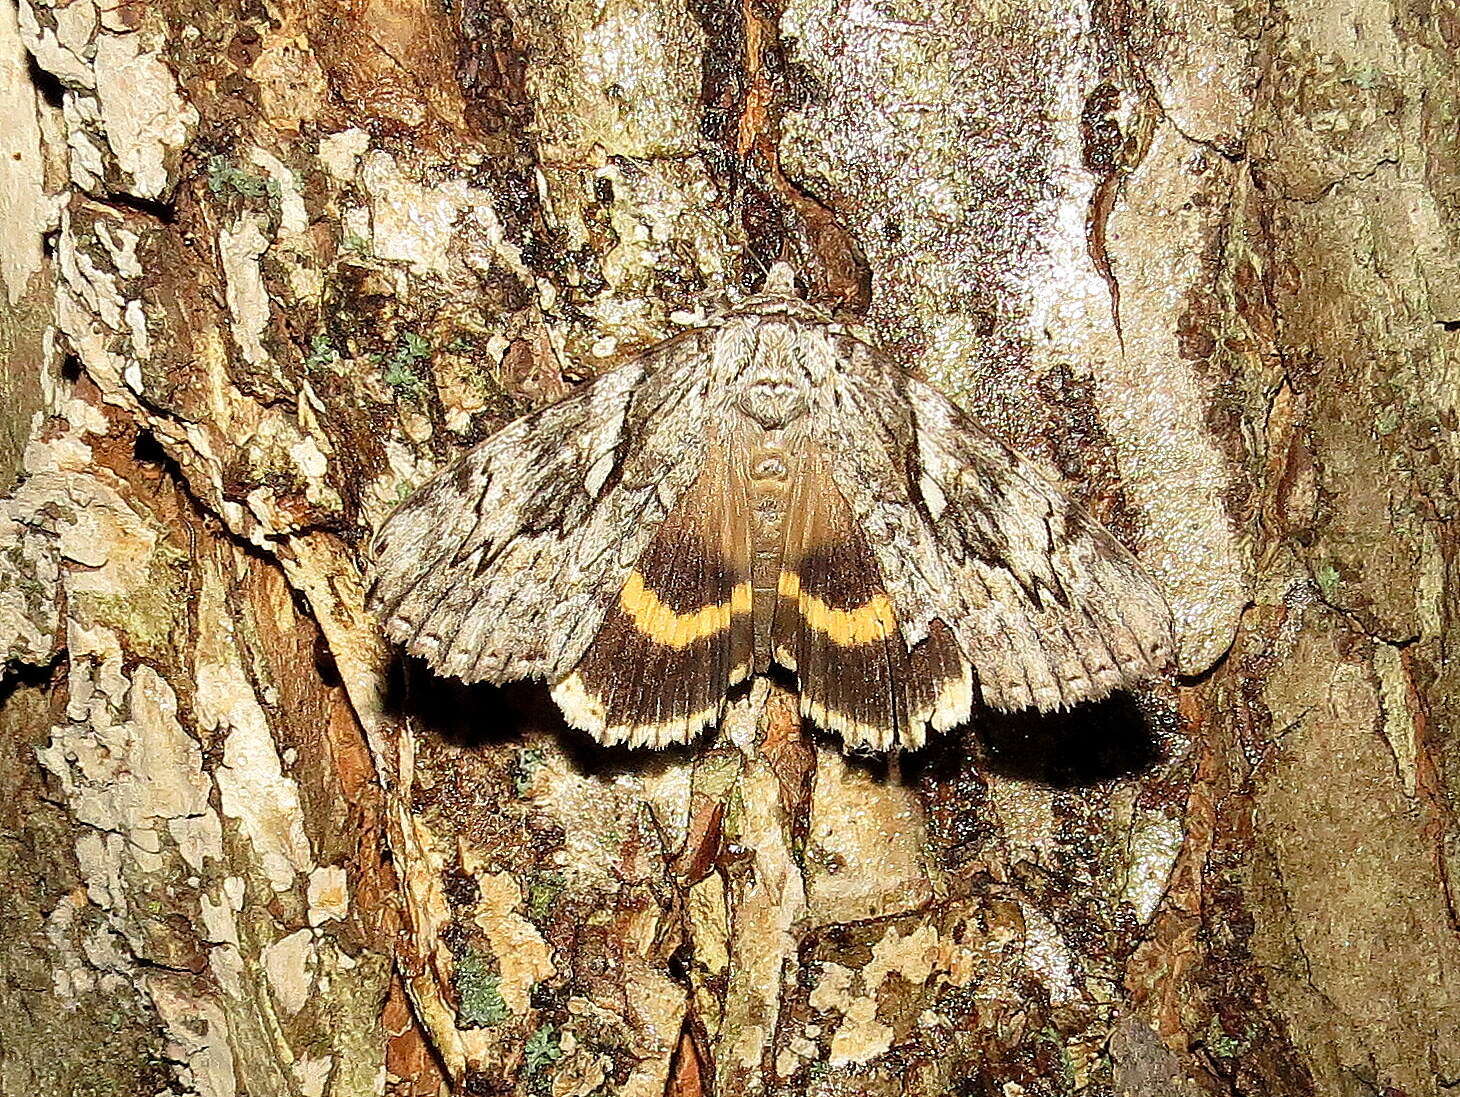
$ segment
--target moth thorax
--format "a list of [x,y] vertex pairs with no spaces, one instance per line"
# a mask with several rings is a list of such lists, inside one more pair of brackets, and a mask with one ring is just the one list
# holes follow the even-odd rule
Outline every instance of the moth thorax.
[[785,375],[762,375],[749,381],[736,399],[737,407],[767,431],[782,429],[807,411],[805,385]]

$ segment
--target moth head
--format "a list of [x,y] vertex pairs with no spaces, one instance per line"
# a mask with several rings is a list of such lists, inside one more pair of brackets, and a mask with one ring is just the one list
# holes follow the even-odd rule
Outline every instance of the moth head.
[[764,295],[791,298],[801,298],[795,287],[796,270],[789,262],[778,261],[770,267],[761,290]]
[[825,308],[806,299],[796,288],[797,271],[789,262],[777,261],[768,271],[758,292],[739,299],[732,299],[722,311],[722,318],[749,317],[754,318],[784,316],[811,323],[823,324],[832,323],[832,316]]

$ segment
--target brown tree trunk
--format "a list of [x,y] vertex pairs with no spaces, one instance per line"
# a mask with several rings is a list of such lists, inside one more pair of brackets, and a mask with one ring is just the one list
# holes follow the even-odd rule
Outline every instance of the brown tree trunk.
[[[0,1092],[59,1094],[858,1094],[1432,1094],[1460,1083],[1456,785],[1460,330],[1460,18],[1452,1],[1023,5],[379,0],[0,2],[0,346],[1,838],[8,883],[0,924]],[[761,683],[710,740],[656,755],[603,752],[567,734],[538,690],[462,689],[393,662],[361,605],[364,538],[405,490],[508,419],[655,341],[726,287],[754,285],[775,258],[793,257],[817,295],[860,314],[883,342],[1068,481],[1150,564],[1179,618],[1180,678],[1141,695],[1050,718],[987,719],[895,764],[854,760],[799,728],[785,694]]]

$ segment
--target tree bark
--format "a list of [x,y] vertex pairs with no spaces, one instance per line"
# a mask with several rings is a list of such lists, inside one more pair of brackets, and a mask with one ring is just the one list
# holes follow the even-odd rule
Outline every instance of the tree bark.
[[[6,907],[0,914],[0,1091],[7,1093],[697,1095],[1432,1094],[1460,1083],[1460,941],[1451,878],[1460,870],[1456,499],[1460,470],[1460,18],[1453,3],[976,5],[475,0],[235,0],[218,4],[23,0],[0,4],[0,277],[5,293],[0,380],[0,736]],[[461,688],[393,658],[362,607],[363,544],[402,493],[498,426],[667,335],[722,291],[753,286],[780,257],[794,258],[814,295],[861,316],[882,342],[1058,475],[1141,554],[1178,617],[1179,675],[1136,695],[1048,718],[983,716],[915,756],[868,762],[802,730],[786,693],[760,682],[708,741],[654,755],[601,750],[570,734],[537,688]]]

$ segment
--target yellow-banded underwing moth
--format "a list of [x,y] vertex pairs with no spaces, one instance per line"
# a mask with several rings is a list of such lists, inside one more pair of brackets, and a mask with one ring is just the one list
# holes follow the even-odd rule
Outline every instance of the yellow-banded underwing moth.
[[469,681],[547,680],[568,722],[605,742],[658,747],[687,740],[719,721],[729,689],[776,664],[796,675],[802,714],[856,748],[917,748],[927,734],[968,720],[976,694],[991,707],[1052,709],[1103,696],[1163,668],[1172,647],[1169,608],[1133,556],[1102,526],[964,412],[794,292],[792,268],[778,263],[760,294],[648,350],[554,404],[510,423],[410,496],[383,525],[374,543],[371,600],[389,636],[441,673]]

